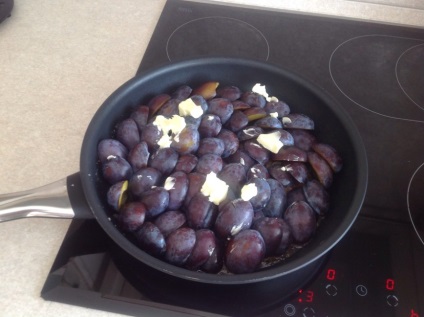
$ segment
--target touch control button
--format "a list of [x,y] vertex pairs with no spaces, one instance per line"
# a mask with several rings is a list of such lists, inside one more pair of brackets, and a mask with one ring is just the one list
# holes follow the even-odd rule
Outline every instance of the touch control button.
[[302,316],[305,317],[315,317],[315,313],[314,309],[310,307],[305,307],[307,308],[304,308]]
[[393,295],[388,295],[386,299],[387,303],[389,306],[394,307],[398,306],[399,302],[399,298],[398,300],[397,296]]
[[333,297],[337,295],[338,291],[337,287],[333,284],[327,284],[325,288],[326,290],[327,295],[331,296]]
[[284,307],[284,312],[286,315],[287,316],[294,316],[296,313],[296,309],[294,305],[290,304],[286,304]]
[[364,297],[362,296],[366,296],[368,292],[367,288],[363,285],[357,285],[356,290],[356,291],[358,295]]

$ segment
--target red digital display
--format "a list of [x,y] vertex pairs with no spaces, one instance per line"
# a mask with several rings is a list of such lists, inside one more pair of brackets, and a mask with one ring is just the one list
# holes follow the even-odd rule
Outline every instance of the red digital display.
[[336,277],[336,270],[330,268],[330,269],[327,270],[327,272],[326,276],[327,280],[332,281],[334,281]]
[[308,303],[312,303],[314,298],[314,292],[309,290],[305,292],[301,289],[298,292],[299,296],[298,301],[300,303],[306,302]]
[[393,291],[395,287],[395,282],[394,280],[389,278],[389,279],[386,280],[386,290]]
[[417,313],[412,309],[411,308],[410,317],[419,317],[419,314]]

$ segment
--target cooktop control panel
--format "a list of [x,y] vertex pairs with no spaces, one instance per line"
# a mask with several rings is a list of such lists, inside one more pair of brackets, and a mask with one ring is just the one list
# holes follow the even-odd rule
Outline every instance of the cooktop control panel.
[[344,317],[373,316],[396,316],[415,317],[424,316],[424,291],[422,285],[416,281],[424,281],[424,257],[420,250],[421,244],[411,232],[408,225],[391,222],[359,217],[351,231],[340,243],[340,247],[334,249],[329,256],[328,260],[316,279],[310,285],[298,290],[296,296],[278,309],[262,316]]

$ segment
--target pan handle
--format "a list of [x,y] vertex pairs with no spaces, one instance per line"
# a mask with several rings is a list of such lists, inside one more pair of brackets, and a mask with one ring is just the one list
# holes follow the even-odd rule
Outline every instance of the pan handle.
[[65,178],[50,184],[40,187],[24,191],[13,193],[0,195],[0,222],[24,218],[36,217],[51,218],[69,218],[89,219],[94,217],[88,205],[82,189],[81,181],[79,173],[75,173]]

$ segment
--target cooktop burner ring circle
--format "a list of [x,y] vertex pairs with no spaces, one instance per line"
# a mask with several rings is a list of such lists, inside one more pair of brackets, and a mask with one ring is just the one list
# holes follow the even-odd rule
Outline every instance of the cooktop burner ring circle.
[[[407,122],[424,123],[424,120],[409,118],[398,115],[394,115],[382,112],[376,109],[372,109],[369,104],[365,104],[358,100],[344,89],[341,83],[337,78],[337,68],[335,65],[337,57],[337,54],[343,54],[341,52],[346,45],[353,45],[353,43],[361,40],[374,38],[379,40],[384,39],[419,42],[420,44],[411,46],[404,50],[396,59],[396,64],[394,59],[393,64],[395,76],[394,79],[397,80],[397,84],[401,90],[398,92],[406,95],[408,99],[416,106],[418,105],[407,95],[399,82],[396,68],[398,62],[401,58],[401,56],[414,47],[421,45],[423,45],[423,39],[390,35],[378,34],[366,34],[349,38],[337,45],[330,55],[328,63],[328,69],[331,80],[340,93],[353,103],[363,109],[376,115],[384,117],[389,119],[393,119]],[[422,111],[423,107],[418,106]]]
[[413,181],[416,176],[420,171],[423,167],[424,170],[424,163],[422,163],[414,172],[408,184],[407,191],[407,206],[409,217],[410,217],[411,223],[416,234],[423,245],[424,245],[424,237],[422,237],[415,223],[415,221],[413,215],[412,208],[410,200],[411,189],[413,186]]
[[[191,20],[182,24],[173,31],[167,40],[165,49],[168,60],[171,61],[193,57],[218,56],[248,58],[260,60],[264,61],[268,61],[270,54],[270,48],[269,43],[264,34],[257,28],[248,22],[235,18],[220,16],[209,16]],[[222,45],[225,41],[230,39],[236,42],[229,42],[228,46]]]
[[416,100],[410,96],[410,95],[406,90],[399,77],[399,64],[405,55],[419,47],[424,47],[424,43],[422,43],[411,47],[406,50],[401,54],[396,62],[395,71],[396,80],[397,80],[399,86],[407,98],[420,109],[424,110],[424,105],[420,105],[420,103]]

